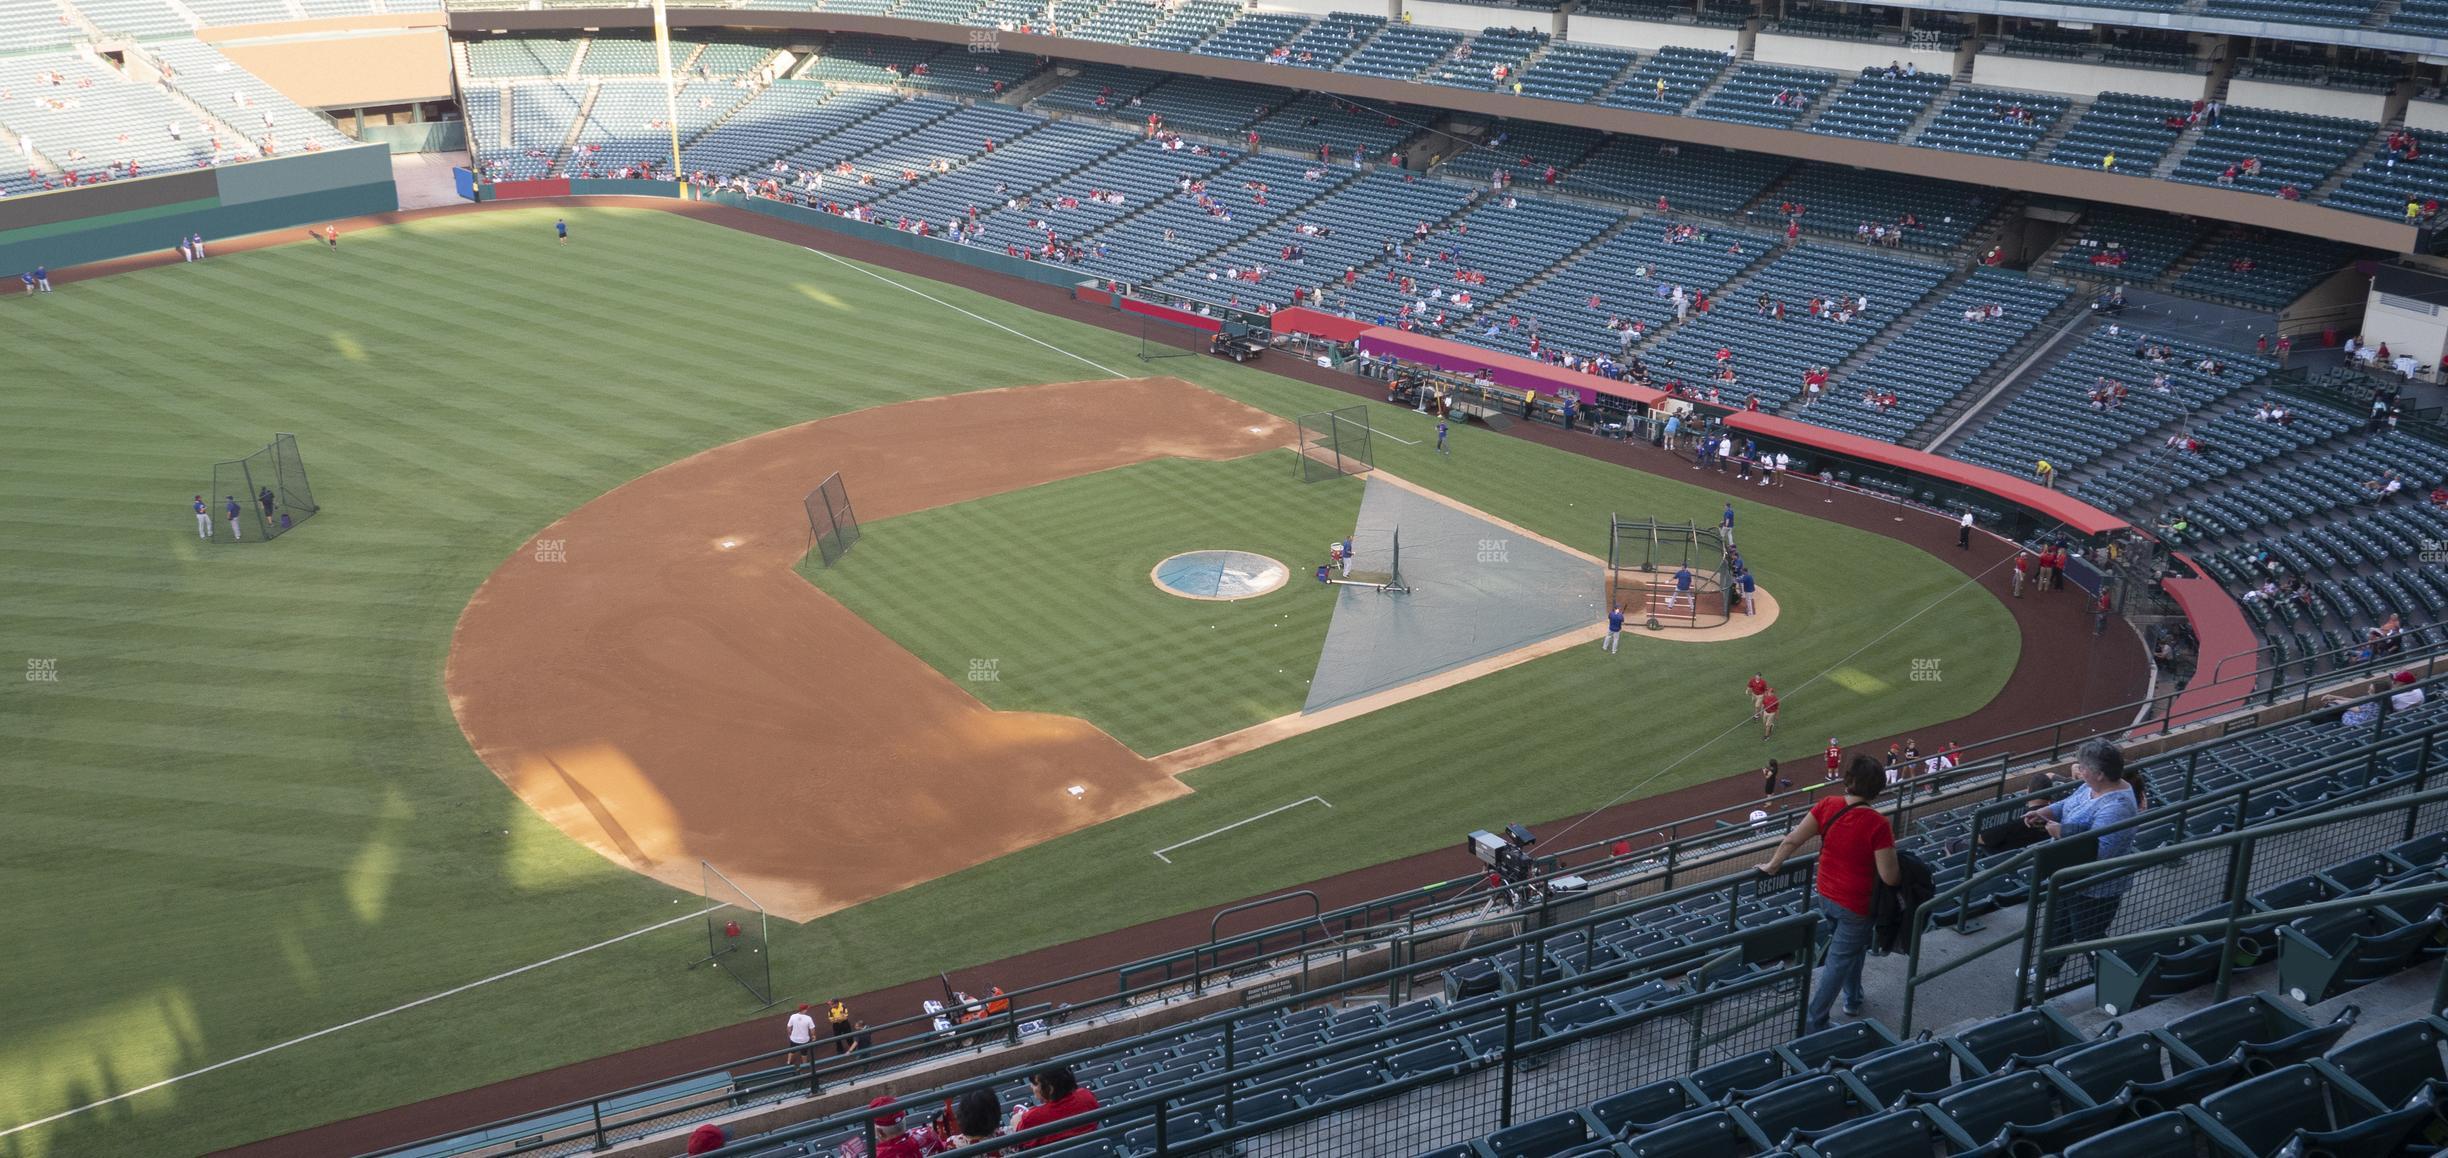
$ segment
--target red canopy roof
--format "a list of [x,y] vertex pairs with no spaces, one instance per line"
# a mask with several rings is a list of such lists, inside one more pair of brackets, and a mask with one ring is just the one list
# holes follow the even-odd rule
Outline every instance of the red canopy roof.
[[1926,477],[1974,488],[2014,503],[2087,536],[2126,529],[2130,525],[2120,517],[2019,477],[1931,453],[1767,414],[1738,411],[1726,416],[1729,427],[1847,457],[1895,467]]

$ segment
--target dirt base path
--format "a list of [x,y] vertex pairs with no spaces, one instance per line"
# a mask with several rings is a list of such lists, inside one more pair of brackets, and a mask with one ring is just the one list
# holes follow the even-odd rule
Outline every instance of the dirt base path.
[[[1186,793],[1174,779],[1082,719],[991,709],[793,571],[811,544],[802,497],[838,469],[861,519],[882,519],[1161,457],[1231,459],[1287,445],[1293,431],[1271,416],[1173,378],[1019,387],[896,404],[775,431],[701,453],[617,488],[547,527],[481,585],[456,626],[444,687],[474,751],[538,814],[612,861],[685,890],[700,888],[705,858],[774,913],[801,922]],[[955,825],[965,837],[952,845],[909,842],[904,833]],[[960,807],[990,797],[994,809]]]
[[[1500,437],[1516,437],[1880,534],[1927,551],[1967,574],[1978,574],[2011,612],[2022,635],[2023,659],[1998,697],[1960,720],[1915,731],[1967,741],[2045,725],[2139,698],[2148,682],[2150,662],[2137,636],[2120,623],[2098,637],[2079,597],[2007,599],[1999,564],[2012,550],[1989,536],[1976,536],[1970,551],[1956,550],[1953,521],[1904,510],[1877,498],[1803,484],[1759,489],[1713,472],[1695,471],[1688,456],[1530,423],[1516,423]],[[761,1018],[335,1122],[223,1151],[228,1158],[320,1158],[404,1143],[739,1059],[770,1048],[774,1023]],[[1032,309],[1134,335],[1141,331],[1137,316],[1079,301],[1061,289],[876,242],[724,206],[650,198],[590,197],[468,205],[341,221],[342,233],[438,214],[613,205],[669,211],[914,276],[949,282]],[[957,971],[963,983],[1040,984],[1206,940],[1215,913],[1256,897],[1238,897],[1184,913]],[[1738,807],[1757,796],[1757,773],[1733,770],[1718,779],[1614,805],[1587,819],[1584,828],[1619,833],[1674,817],[1743,816]],[[1391,860],[1306,884],[1329,906],[1355,903],[1446,879],[1467,868],[1451,848]],[[1383,384],[1293,358],[1267,358],[1259,364],[1267,371],[1381,402]],[[858,1009],[906,1011],[937,990],[933,977],[850,998]],[[176,262],[166,253],[53,273],[56,282]],[[2123,714],[2096,716],[2064,731],[2063,740],[2121,729]],[[292,242],[295,230],[212,243],[218,252]],[[1899,737],[1866,737],[1854,747],[1876,751]],[[2050,735],[2019,740],[2016,750],[2047,746]],[[1543,830],[1549,818],[1524,818]]]

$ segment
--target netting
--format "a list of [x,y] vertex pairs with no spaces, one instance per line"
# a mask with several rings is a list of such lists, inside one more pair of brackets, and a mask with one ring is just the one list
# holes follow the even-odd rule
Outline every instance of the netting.
[[1300,458],[1300,477],[1304,483],[1367,472],[1373,467],[1371,428],[1366,406],[1355,406],[1336,410],[1302,415],[1298,421],[1299,440],[1294,449]]
[[804,502],[811,528],[812,544],[825,567],[831,567],[843,557],[859,538],[860,528],[839,472],[834,472],[806,496]]
[[762,906],[708,862],[701,861],[706,910],[704,915],[708,955],[691,966],[710,966],[728,975],[763,1006],[774,1004],[766,913]]
[[1626,520],[1610,515],[1608,602],[1624,608],[1628,622],[1642,623],[1650,629],[1715,627],[1727,623],[1737,595],[1721,529],[1689,523],[1666,524],[1652,519]]
[[294,528],[319,510],[311,491],[303,462],[293,434],[281,433],[268,445],[245,458],[214,464],[211,493],[205,495],[217,522],[227,524],[231,502],[238,504],[241,528],[231,542],[268,541]]

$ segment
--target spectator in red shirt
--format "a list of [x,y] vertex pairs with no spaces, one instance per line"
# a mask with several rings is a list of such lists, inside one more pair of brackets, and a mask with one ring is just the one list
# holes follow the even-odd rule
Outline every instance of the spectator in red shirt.
[[1871,804],[1886,787],[1885,771],[1875,759],[1857,755],[1846,767],[1844,796],[1820,799],[1758,869],[1764,875],[1774,875],[1803,845],[1816,838],[1821,842],[1816,874],[1817,908],[1833,932],[1810,999],[1803,1031],[1807,1033],[1829,1028],[1831,1012],[1841,992],[1847,1017],[1860,1017],[1865,1004],[1860,980],[1870,940],[1874,881],[1896,886],[1903,880],[1890,822]]
[[[1016,1113],[1011,1132],[1018,1133],[1042,1125],[1089,1114],[1100,1106],[1093,1092],[1078,1085],[1072,1070],[1066,1065],[1055,1065],[1039,1071],[1030,1077],[1031,1090],[1040,1104],[1023,1108]],[[1020,1143],[1020,1149],[1031,1149],[1091,1132],[1097,1128],[1095,1120],[1088,1120],[1075,1127]]]
[[727,1141],[724,1133],[720,1126],[712,1123],[705,1123],[697,1127],[692,1133],[688,1142],[686,1153],[690,1155],[698,1155],[712,1152],[723,1147]]
[[1758,707],[1761,699],[1768,690],[1769,686],[1762,673],[1755,672],[1754,676],[1750,678],[1747,684],[1747,690],[1754,703],[1755,711]]

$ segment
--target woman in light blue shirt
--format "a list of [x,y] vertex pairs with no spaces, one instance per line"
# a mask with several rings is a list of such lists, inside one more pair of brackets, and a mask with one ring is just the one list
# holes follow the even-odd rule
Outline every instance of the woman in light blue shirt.
[[[2025,822],[2043,827],[2051,838],[2063,838],[2091,833],[2131,819],[2140,811],[2140,774],[2127,775],[2121,752],[2106,740],[2092,740],[2077,752],[2073,769],[2081,785],[2063,800],[2026,814]],[[2051,943],[2061,945],[2105,936],[2131,879],[2121,874],[2092,878],[2058,897],[2057,910],[2052,916]],[[2107,860],[2133,852],[2134,829],[2127,828],[2097,835],[2098,859]]]

